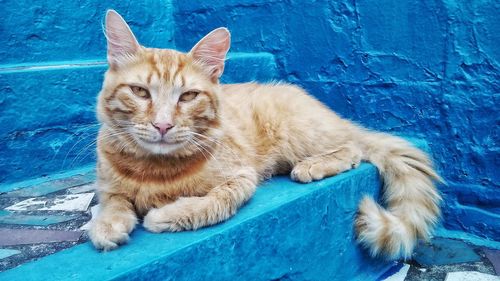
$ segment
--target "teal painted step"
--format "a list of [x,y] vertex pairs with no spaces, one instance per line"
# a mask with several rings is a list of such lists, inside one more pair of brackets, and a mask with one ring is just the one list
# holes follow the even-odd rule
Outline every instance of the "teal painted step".
[[14,213],[2,210],[0,210],[0,227],[6,227],[1,225],[3,224],[26,225],[46,226],[50,225],[68,221],[80,217],[77,215],[49,215],[43,214],[45,215],[25,215],[21,213]]
[[374,280],[390,267],[390,263],[369,258],[355,243],[353,229],[353,219],[359,202],[363,195],[378,196],[380,184],[376,168],[369,164],[362,164],[359,168],[337,176],[309,184],[292,183],[286,176],[273,178],[262,185],[253,199],[238,212],[236,216],[221,224],[196,231],[158,234],[149,233],[140,228],[132,233],[130,242],[117,250],[105,253],[97,252],[90,243],[82,244],[10,270],[0,273],[0,280],[109,280],[113,279],[130,280],[275,280]]
[[[43,64],[8,64],[0,65],[0,105],[5,113],[0,116],[0,137],[3,138],[33,130],[61,125],[95,123],[95,105],[96,97],[101,88],[104,73],[107,68],[106,61],[62,61]],[[229,53],[223,81],[229,83],[255,81],[264,82],[278,78],[277,66],[273,55],[269,53]]]
[[[95,117],[96,96],[100,90],[104,71],[108,68],[104,61],[64,61],[45,64],[18,64],[0,65],[0,136],[0,185],[84,166],[94,161],[94,143],[98,127]],[[269,81],[278,78],[277,66],[273,55],[269,53],[230,53],[228,59],[223,81],[227,83],[254,81]]]

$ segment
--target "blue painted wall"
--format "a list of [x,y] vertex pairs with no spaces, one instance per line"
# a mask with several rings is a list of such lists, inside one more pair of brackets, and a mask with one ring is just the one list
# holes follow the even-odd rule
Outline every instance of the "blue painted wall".
[[[1,24],[0,77],[0,181],[5,183],[69,168],[60,155],[67,154],[73,166],[92,162],[92,152],[82,152],[93,137],[85,138],[88,123],[94,122],[93,107],[105,65],[101,64],[88,66],[84,63],[104,60],[105,44],[100,25],[105,9],[113,7],[126,17],[141,42],[149,46],[170,47],[187,50],[202,36],[215,27],[226,26],[233,32],[232,52],[257,54],[247,68],[244,54],[235,57],[232,70],[227,70],[225,81],[242,81],[246,78],[265,80],[274,77],[300,84],[342,115],[371,128],[427,139],[437,165],[448,184],[441,189],[445,195],[444,214],[446,227],[465,230],[487,238],[500,240],[500,180],[499,115],[498,110],[500,87],[500,2],[492,0],[453,1],[449,0],[429,0],[337,1],[219,0],[203,2],[171,0],[167,1],[101,2],[89,0],[75,4],[57,0],[36,2],[6,0],[0,6],[6,15]],[[57,69],[28,71],[23,66],[55,64]],[[81,142],[72,149],[76,139]],[[266,74],[266,66],[273,69]]]

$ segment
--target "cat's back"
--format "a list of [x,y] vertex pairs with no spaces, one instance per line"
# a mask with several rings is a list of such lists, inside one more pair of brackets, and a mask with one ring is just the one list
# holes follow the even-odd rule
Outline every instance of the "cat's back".
[[295,100],[305,100],[303,99],[313,100],[314,98],[308,96],[306,92],[301,88],[295,85],[280,82],[266,83],[262,83],[248,82],[250,83],[226,84],[221,85],[223,98],[223,99],[230,102],[251,102],[278,103],[284,99],[282,98],[287,98]]
[[252,117],[252,119],[258,119],[262,118],[268,121],[273,120],[277,122],[284,121],[283,119],[289,120],[295,116],[299,115],[303,117],[310,114],[314,115],[323,114],[330,115],[333,113],[327,107],[310,95],[303,89],[295,85],[284,83],[269,83],[265,84],[253,83],[243,83],[239,84],[228,84],[222,85],[221,102],[226,109],[228,114],[235,114],[239,117]]

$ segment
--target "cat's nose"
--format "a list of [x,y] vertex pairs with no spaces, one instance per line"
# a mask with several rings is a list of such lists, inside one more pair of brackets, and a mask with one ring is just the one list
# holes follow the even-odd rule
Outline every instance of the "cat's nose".
[[151,124],[159,131],[162,136],[166,134],[174,125],[167,123],[156,122]]

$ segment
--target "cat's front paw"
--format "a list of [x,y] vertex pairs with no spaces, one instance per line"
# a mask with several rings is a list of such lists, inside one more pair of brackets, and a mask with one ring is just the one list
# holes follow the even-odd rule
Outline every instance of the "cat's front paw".
[[118,247],[118,246],[127,242],[129,238],[127,227],[123,224],[119,222],[117,223],[110,223],[102,221],[94,221],[91,226],[88,232],[90,238],[94,246],[99,250],[107,251],[112,250]]
[[155,233],[158,233],[166,231],[174,232],[183,231],[184,229],[183,227],[175,222],[175,218],[171,216],[165,216],[160,209],[151,209],[148,213],[144,218],[143,222],[143,226],[148,230]]
[[173,232],[196,229],[204,225],[203,220],[203,213],[207,211],[206,205],[207,199],[203,197],[186,197],[184,198],[180,198],[174,202],[157,209],[151,209],[144,218],[143,225],[149,231],[157,233],[166,231]]

